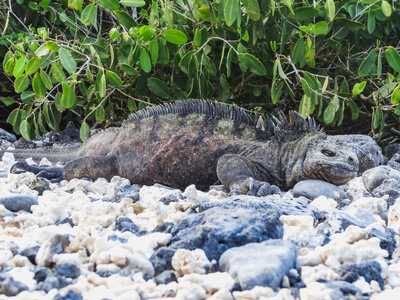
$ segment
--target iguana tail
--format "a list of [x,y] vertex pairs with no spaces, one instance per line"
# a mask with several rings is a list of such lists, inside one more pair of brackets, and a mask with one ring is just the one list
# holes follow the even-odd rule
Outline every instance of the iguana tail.
[[67,162],[74,159],[78,157],[78,152],[79,146],[72,146],[74,147],[62,148],[50,148],[48,149],[44,148],[26,149],[4,150],[0,150],[0,161],[6,151],[13,154],[16,161],[23,161],[28,158],[32,158],[38,164],[43,157],[47,158],[50,162],[54,163],[61,162]]

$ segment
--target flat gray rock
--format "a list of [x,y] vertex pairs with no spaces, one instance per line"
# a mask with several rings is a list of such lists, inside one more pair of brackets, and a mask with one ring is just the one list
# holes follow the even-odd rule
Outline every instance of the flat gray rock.
[[260,243],[252,243],[239,247],[232,248],[224,252],[219,261],[220,266],[222,271],[228,272],[240,285],[243,290],[251,289],[257,286],[267,286],[276,289],[280,287],[283,278],[291,269],[296,268],[297,250],[295,244],[289,241],[281,240],[270,240]]
[[339,187],[330,183],[321,180],[311,179],[307,179],[309,180],[304,180],[297,183],[293,188],[293,193],[294,197],[300,197],[302,196],[312,200],[320,196],[323,196],[337,200],[347,199],[347,196],[343,190]]
[[17,212],[22,210],[24,211],[31,212],[31,206],[34,205],[38,205],[38,203],[37,199],[31,196],[25,195],[9,195],[11,196],[0,197],[0,202],[4,207],[13,212]]

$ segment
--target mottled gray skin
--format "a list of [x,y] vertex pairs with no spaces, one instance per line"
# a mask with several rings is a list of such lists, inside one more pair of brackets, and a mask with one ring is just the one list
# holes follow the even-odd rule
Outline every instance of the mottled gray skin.
[[[324,180],[337,185],[344,184],[357,175],[360,166],[359,161],[363,162],[364,157],[372,157],[372,152],[380,151],[378,145],[371,143],[368,147],[358,148],[353,136],[327,136],[316,127],[313,120],[307,121],[293,112],[289,123],[282,115],[273,122],[262,122],[262,129],[250,124],[248,116],[239,108],[229,109],[226,105],[192,100],[186,103],[164,106],[131,116],[121,128],[109,129],[92,137],[80,147],[67,153],[57,153],[52,156],[48,153],[37,153],[36,157],[41,156],[49,156],[52,161],[63,159],[68,161],[62,169],[62,178],[69,180],[73,178],[85,177],[93,179],[103,177],[109,180],[116,175],[127,178],[133,183],[149,185],[160,183],[173,187],[183,189],[192,184],[203,190],[219,181],[230,191],[238,191],[243,194],[264,195],[280,191],[274,185],[284,189],[290,188],[299,181],[311,178]],[[367,163],[362,163],[362,168],[368,168],[375,164],[380,164],[379,160],[370,159]]]

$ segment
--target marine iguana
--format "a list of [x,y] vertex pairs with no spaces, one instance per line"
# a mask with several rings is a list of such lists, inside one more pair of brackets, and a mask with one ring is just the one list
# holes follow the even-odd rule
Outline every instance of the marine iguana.
[[306,120],[298,113],[291,111],[288,120],[283,113],[267,121],[261,118],[255,125],[244,109],[222,103],[197,100],[188,100],[151,107],[133,114],[123,124],[121,128],[111,128],[95,135],[77,148],[57,151],[41,150],[19,150],[9,151],[15,154],[17,159],[31,156],[35,158],[46,157],[51,161],[68,161],[63,167],[38,168],[20,162],[13,166],[13,171],[19,169],[30,171],[50,179],[57,177],[69,180],[82,177],[94,179],[103,177],[109,180],[116,175],[127,178],[133,183],[148,185],[160,183],[176,188],[183,189],[192,184],[204,191],[219,180],[228,190],[253,195],[264,195],[278,192],[279,188],[288,189],[300,180],[313,178],[327,181],[337,185],[344,184],[357,175],[358,171],[373,167],[383,162],[383,157],[378,146],[370,137],[345,135],[341,136],[328,136],[318,127],[313,119]]

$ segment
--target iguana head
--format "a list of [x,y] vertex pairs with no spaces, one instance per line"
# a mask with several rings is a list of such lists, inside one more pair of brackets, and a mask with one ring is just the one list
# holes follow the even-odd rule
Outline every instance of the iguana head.
[[359,167],[359,162],[357,153],[353,147],[347,145],[343,140],[327,138],[317,138],[311,140],[307,148],[307,152],[303,164],[303,172],[307,178],[318,179],[326,181],[337,185],[341,185],[347,183],[351,179],[357,176],[357,174]]

